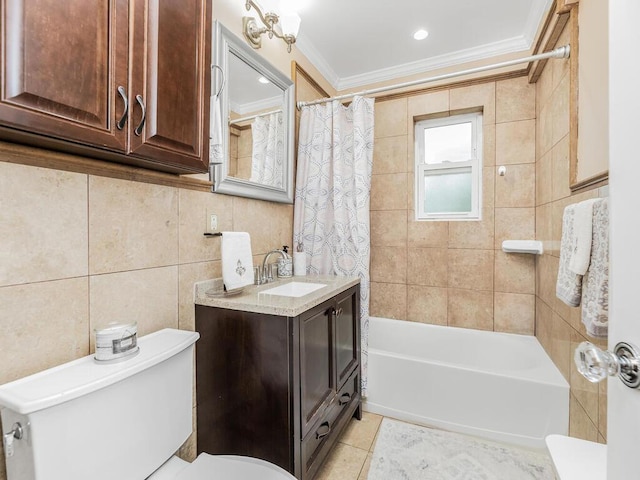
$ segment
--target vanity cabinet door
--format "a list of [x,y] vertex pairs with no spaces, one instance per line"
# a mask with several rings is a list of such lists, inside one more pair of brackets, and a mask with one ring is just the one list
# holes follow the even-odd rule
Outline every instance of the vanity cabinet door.
[[359,364],[359,332],[360,328],[359,321],[359,296],[354,288],[338,296],[336,300],[336,307],[334,312],[335,322],[335,354],[336,376],[339,389],[342,386],[356,366]]
[[333,354],[334,350],[333,343],[333,302],[326,302],[300,316],[300,353],[301,423],[302,437],[304,437],[311,428],[324,414],[326,409],[335,396],[336,386],[334,371]]
[[132,130],[130,151],[135,156],[205,171],[208,163],[208,120],[205,115],[209,100],[205,95],[208,90],[205,86],[210,82],[210,49],[207,40],[211,34],[208,16],[207,0],[165,0],[161,2],[146,0],[135,0],[134,5],[134,28],[131,67]]
[[[1,30],[2,55],[1,72],[0,124],[15,130],[69,140],[125,153],[128,131],[117,127],[118,120],[124,115],[126,121],[125,107],[128,77],[128,0],[1,0],[2,25]],[[121,89],[124,97],[117,93]]]

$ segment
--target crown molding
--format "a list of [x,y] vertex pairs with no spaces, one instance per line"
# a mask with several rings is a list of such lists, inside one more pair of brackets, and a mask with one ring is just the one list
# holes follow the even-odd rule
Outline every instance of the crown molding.
[[341,91],[375,83],[386,81],[452,66],[489,58],[505,54],[528,50],[531,45],[523,35],[517,37],[472,48],[457,51],[450,54],[441,55],[422,60],[352,76],[341,78],[335,86],[336,90]]
[[252,102],[242,103],[235,102],[231,101],[229,103],[231,110],[238,114],[243,115],[247,113],[253,113],[259,111],[265,110],[276,107],[281,106],[282,102],[282,95],[267,98]]
[[547,0],[544,5],[536,2],[532,2],[526,24],[524,30],[523,36],[528,43],[530,49],[533,44],[541,24],[544,23],[544,20],[547,16],[555,0]]
[[324,58],[302,32],[300,33],[296,39],[295,46],[311,63],[331,85],[335,88],[340,81],[340,79],[337,74]]

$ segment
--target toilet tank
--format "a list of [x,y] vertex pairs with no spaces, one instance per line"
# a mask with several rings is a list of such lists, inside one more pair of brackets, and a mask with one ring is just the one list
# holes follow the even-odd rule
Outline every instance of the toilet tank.
[[166,329],[138,338],[139,354],[118,363],[101,364],[88,356],[4,385],[0,386],[0,410],[3,431],[8,432],[17,421],[22,425],[25,434],[21,440],[14,440],[14,454],[6,458],[8,480],[143,480],[159,467],[180,447],[192,432],[193,384],[193,349],[199,333]]

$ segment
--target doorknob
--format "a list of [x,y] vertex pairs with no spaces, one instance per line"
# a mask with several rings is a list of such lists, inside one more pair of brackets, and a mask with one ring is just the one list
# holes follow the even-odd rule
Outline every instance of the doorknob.
[[618,375],[622,382],[627,386],[631,388],[638,388],[640,385],[640,355],[637,348],[634,345],[623,342],[616,344],[613,352],[606,351],[602,350],[589,342],[582,342],[576,349],[574,356],[574,360],[579,373],[583,375],[586,379],[593,383],[599,382],[610,376]]

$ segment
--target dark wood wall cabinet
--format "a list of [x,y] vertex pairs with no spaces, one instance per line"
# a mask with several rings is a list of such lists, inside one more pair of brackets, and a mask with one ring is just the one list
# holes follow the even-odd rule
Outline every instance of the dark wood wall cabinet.
[[232,454],[253,456],[275,463],[302,480],[313,479],[342,431],[352,417],[361,418],[359,284],[295,317],[280,316],[196,305],[196,329],[201,335],[196,350],[198,451],[216,454]]
[[2,49],[0,113],[0,138],[175,173],[204,172],[208,161],[208,97],[210,93],[211,0],[63,0],[0,0]]

